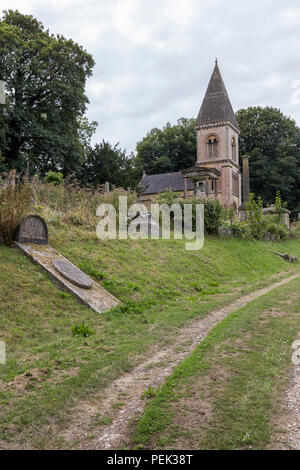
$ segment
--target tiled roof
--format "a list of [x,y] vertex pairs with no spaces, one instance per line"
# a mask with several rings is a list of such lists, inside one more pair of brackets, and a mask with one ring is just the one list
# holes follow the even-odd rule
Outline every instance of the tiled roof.
[[[182,176],[180,172],[175,172],[173,173],[169,173],[153,175],[146,175],[140,184],[140,187],[143,188],[142,195],[155,194],[167,191],[171,189],[176,192],[177,191],[184,191],[184,181]],[[187,183],[188,190],[194,190],[194,184],[188,180]]]

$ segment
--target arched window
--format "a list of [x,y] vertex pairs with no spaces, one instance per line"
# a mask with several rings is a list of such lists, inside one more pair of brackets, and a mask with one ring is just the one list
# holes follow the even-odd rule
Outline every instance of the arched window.
[[210,136],[207,140],[207,154],[209,158],[217,158],[217,149],[218,141],[216,137],[217,136]]
[[232,137],[231,143],[232,151],[232,160],[236,162],[237,162],[237,150],[236,141],[235,137]]

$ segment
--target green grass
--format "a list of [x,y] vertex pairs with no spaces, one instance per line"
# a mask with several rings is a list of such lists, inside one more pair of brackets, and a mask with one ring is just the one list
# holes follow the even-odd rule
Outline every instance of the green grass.
[[[297,268],[289,265],[270,252],[271,248],[300,256],[299,242],[291,241],[280,244],[208,238],[203,249],[198,252],[185,252],[183,241],[98,241],[94,233],[78,228],[66,231],[50,224],[51,244],[74,263],[79,266],[122,301],[122,305],[101,315],[79,304],[69,295],[61,292],[43,272],[15,249],[0,246],[0,339],[6,341],[7,353],[7,365],[0,365],[0,399],[1,415],[0,438],[39,447],[63,445],[56,441],[56,429],[63,429],[71,415],[72,407],[78,400],[90,397],[125,372],[130,371],[156,348],[169,344],[184,325],[194,318],[202,316],[249,291],[274,282],[271,276],[282,271],[293,273]],[[74,336],[71,329],[82,322],[96,333],[88,337]],[[30,380],[20,376],[27,371],[33,371],[37,378]],[[8,384],[22,379],[22,388]]]
[[291,357],[292,353],[291,344],[300,334],[300,279],[296,279],[286,285],[271,292],[233,313],[215,327],[187,359],[180,364],[145,410],[136,427],[132,442],[133,447],[168,448],[183,448],[206,449],[262,449],[277,439],[272,419],[278,411],[283,390],[288,386],[288,375],[292,366]]

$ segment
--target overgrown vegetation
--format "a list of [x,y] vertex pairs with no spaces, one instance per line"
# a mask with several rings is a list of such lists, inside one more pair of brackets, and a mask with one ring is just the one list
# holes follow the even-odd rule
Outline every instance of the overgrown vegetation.
[[97,207],[101,204],[109,203],[113,205],[118,213],[119,201],[119,196],[127,196],[128,200],[128,206],[137,201],[137,196],[135,192],[131,191],[127,191],[121,188],[112,188],[111,192],[105,193],[104,185],[100,185],[96,187],[89,185],[82,187],[79,181],[75,178],[67,178],[61,183],[57,185],[57,181],[48,182],[44,182],[37,177],[32,178],[32,185],[35,197],[35,209],[42,215],[44,215],[49,222],[57,225],[66,223],[76,226],[85,225],[89,227],[96,227],[97,220],[96,213]]
[[[246,239],[253,239],[286,240],[290,233],[284,224],[283,215],[286,204],[282,203],[280,192],[277,191],[273,210],[269,214],[264,214],[262,200],[259,196],[256,200],[254,193],[251,193],[246,207],[248,212],[248,217],[246,221],[242,222],[238,220],[235,208],[227,208],[223,206],[218,199],[205,199],[197,198],[184,200],[180,198],[180,194],[170,190],[160,194],[155,201],[160,204],[180,204],[183,212],[184,205],[188,204],[192,205],[192,220],[193,230],[196,230],[196,208],[198,204],[204,204],[204,223],[205,233],[218,235],[224,231],[230,235]],[[298,232],[294,231],[295,235]]]
[[27,183],[16,181],[15,184],[7,184],[6,187],[0,179],[0,244],[8,244],[13,240],[13,236],[15,231],[23,216],[29,211],[31,202],[32,190],[31,186]]

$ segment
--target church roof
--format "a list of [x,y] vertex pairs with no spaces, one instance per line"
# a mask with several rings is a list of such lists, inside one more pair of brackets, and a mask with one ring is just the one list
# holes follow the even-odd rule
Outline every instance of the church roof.
[[[142,195],[152,194],[156,194],[170,190],[170,188],[174,191],[184,191],[184,181],[181,172],[174,172],[170,173],[151,175],[146,175],[141,182],[139,186],[142,188]],[[188,190],[194,190],[194,184],[189,180],[187,182]]]
[[238,123],[235,117],[233,109],[222,78],[217,61],[211,78],[199,113],[196,122],[196,127],[221,122],[230,122],[239,129]]

